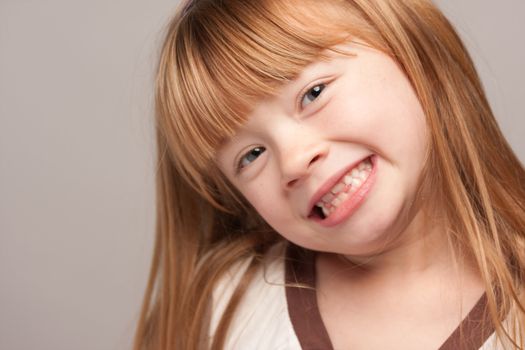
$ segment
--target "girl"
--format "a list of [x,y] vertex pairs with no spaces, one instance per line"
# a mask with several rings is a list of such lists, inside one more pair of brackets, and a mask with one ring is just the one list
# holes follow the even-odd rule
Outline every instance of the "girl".
[[524,349],[525,333],[524,285],[525,279],[525,172],[496,125],[472,62],[453,28],[433,4],[424,0],[195,0],[185,3],[170,24],[159,62],[156,89],[158,157],[157,190],[157,235],[151,272],[134,349]]

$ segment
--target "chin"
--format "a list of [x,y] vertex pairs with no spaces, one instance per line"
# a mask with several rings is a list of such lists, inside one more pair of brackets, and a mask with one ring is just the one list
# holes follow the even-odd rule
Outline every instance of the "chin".
[[368,218],[364,217],[360,220],[353,223],[345,228],[345,232],[340,243],[336,248],[340,254],[355,255],[373,255],[389,249],[399,238],[407,225],[395,220],[403,216],[395,211],[389,213],[385,213]]

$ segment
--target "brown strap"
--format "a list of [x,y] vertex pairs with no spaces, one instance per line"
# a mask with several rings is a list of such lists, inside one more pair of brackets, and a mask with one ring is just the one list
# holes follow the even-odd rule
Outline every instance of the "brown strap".
[[305,250],[294,245],[289,245],[287,250],[286,269],[285,273],[286,293],[289,315],[296,335],[303,350],[332,350],[333,348],[328,334],[321,318],[317,302],[315,286],[315,253],[311,251]]
[[[286,268],[285,274],[286,294],[289,315],[295,332],[303,350],[332,350],[333,346],[321,317],[317,301],[315,286],[316,285],[315,252],[290,244],[287,249]],[[494,327],[487,309],[487,298],[484,294],[465,318],[441,346],[438,350],[478,350],[486,341],[494,331]]]
[[487,296],[484,293],[483,295],[465,318],[438,350],[477,350],[483,345],[494,331],[495,329],[494,325],[490,317],[488,310]]

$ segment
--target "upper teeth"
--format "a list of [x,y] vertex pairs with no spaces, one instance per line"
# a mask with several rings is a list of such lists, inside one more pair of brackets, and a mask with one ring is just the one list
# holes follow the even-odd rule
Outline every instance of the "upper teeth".
[[342,177],[342,180],[332,187],[329,192],[322,197],[320,201],[316,203],[316,206],[320,207],[326,217],[336,210],[337,206],[345,200],[358,189],[360,185],[367,179],[371,172],[372,166],[370,158],[367,158]]

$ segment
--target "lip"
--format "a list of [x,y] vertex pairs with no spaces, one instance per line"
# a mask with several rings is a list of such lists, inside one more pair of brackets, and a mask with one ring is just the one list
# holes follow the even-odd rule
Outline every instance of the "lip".
[[344,176],[359,164],[367,158],[371,158],[373,169],[372,167],[372,171],[374,171],[375,165],[375,155],[369,156],[368,156],[356,161],[348,166],[340,170],[328,179],[315,193],[311,199],[308,205],[308,209],[307,216],[308,218],[316,203],[320,201],[322,197],[326,194],[338,183],[342,180]]
[[320,225],[326,227],[333,227],[347,220],[365,201],[370,190],[376,181],[377,165],[376,155],[371,157],[372,169],[370,174],[368,177],[351,196],[341,203],[333,213],[328,217],[323,220],[319,218],[314,218],[314,221]]

